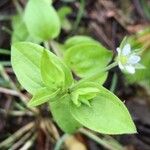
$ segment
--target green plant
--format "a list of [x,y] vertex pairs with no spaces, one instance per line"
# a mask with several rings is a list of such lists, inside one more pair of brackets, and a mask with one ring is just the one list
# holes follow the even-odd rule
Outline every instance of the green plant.
[[[89,37],[83,36],[76,36],[68,39],[62,47],[62,50],[56,49],[52,49],[56,53],[61,53],[60,57],[57,56],[48,49],[50,41],[58,36],[60,31],[60,22],[57,13],[51,4],[49,7],[49,0],[42,1],[38,0],[30,0],[27,5],[24,15],[24,22],[31,37],[38,39],[45,43],[47,48],[41,46],[30,42],[17,42],[12,44],[11,51],[11,60],[14,71],[20,83],[27,91],[33,95],[33,96],[27,106],[32,107],[37,106],[47,102],[48,103],[54,119],[62,130],[68,133],[73,133],[83,126],[98,132],[106,134],[136,133],[136,128],[124,103],[115,95],[104,87],[102,85],[105,81],[109,70],[117,65],[117,61],[109,65],[108,65],[112,57],[112,52],[103,47],[100,43]],[[39,15],[36,14],[37,11],[41,11]],[[124,48],[121,45],[120,49]],[[126,42],[122,45],[125,46]],[[119,55],[118,59],[120,59]]]

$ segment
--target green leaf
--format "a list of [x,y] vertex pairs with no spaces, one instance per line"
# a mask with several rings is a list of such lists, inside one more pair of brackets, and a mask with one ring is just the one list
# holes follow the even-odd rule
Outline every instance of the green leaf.
[[59,89],[56,91],[52,93],[53,92],[50,92],[47,88],[43,88],[39,90],[34,94],[34,95],[32,99],[29,101],[28,106],[30,107],[34,107],[42,104],[48,101],[50,101],[50,99],[53,99],[60,91],[60,89]]
[[12,26],[13,30],[12,39],[11,38],[12,43],[21,41],[25,41],[29,35],[29,34],[25,25],[20,15],[16,15],[12,17]]
[[70,95],[64,95],[63,97],[59,99],[60,98],[55,98],[55,100],[49,103],[50,107],[50,109],[54,118],[54,119],[58,125],[64,132],[71,133],[75,132],[80,126],[81,128],[81,126],[73,117],[70,112],[69,103],[70,100],[71,102]]
[[11,40],[12,43],[17,42],[26,41],[30,41],[36,43],[40,43],[40,40],[36,38],[36,39],[31,37],[29,34],[29,33],[25,24],[23,20],[23,16],[21,15],[16,15],[12,17],[12,28],[13,30]]
[[[65,53],[64,57],[65,61],[68,65],[73,71],[75,74],[82,78],[86,77],[92,74],[98,70],[101,70],[105,68],[111,59],[112,55],[112,53],[110,52],[105,48],[101,45],[93,42],[93,43],[88,42],[90,43],[88,44],[80,44],[72,47],[68,49]],[[102,72],[102,76],[99,77],[99,80],[101,81],[101,85],[104,82],[107,76],[107,72]],[[96,79],[95,79],[96,81],[98,80]]]
[[95,96],[96,98],[96,96],[100,91],[99,86],[100,85],[92,82],[86,82],[76,88],[71,92],[71,98],[74,104],[78,106],[82,105],[81,104],[81,103],[88,104],[86,105],[90,106],[90,101],[88,100],[92,100]]
[[12,45],[11,50],[11,61],[13,69],[18,79],[21,84],[26,90],[32,94],[34,94],[37,90],[42,88],[45,87],[41,77],[40,70],[40,62],[42,54],[44,48],[36,44],[35,44],[28,42],[20,42]]
[[49,0],[29,0],[25,9],[24,19],[28,30],[30,34],[34,37],[39,38],[42,40],[47,40],[52,39],[58,36],[58,35],[60,31],[60,21],[56,11],[50,4]]
[[[51,51],[46,50],[43,54],[42,60],[41,63],[41,72],[42,78],[44,82],[47,87],[51,88],[52,86],[53,81],[56,81],[54,82],[60,85],[64,85],[64,88],[66,88],[70,87],[73,83],[74,82],[73,77],[71,71],[57,56],[50,52]],[[48,83],[52,82],[51,83],[51,84]],[[44,52],[44,49],[43,50]]]
[[54,61],[53,58],[49,56],[48,51],[44,50],[43,53],[43,55],[41,61],[41,75],[44,83],[47,87],[47,88],[51,89],[55,89],[64,87],[65,81],[65,75],[60,65],[59,66],[55,63],[55,59]]
[[[45,87],[46,82],[45,80],[45,85],[41,76],[41,60],[44,49],[44,47],[28,42],[18,42],[20,43],[13,44],[11,50],[11,61],[13,68],[14,71],[19,81],[24,88],[29,92],[34,95],[35,92],[36,94],[36,91],[44,87]],[[49,55],[49,59],[51,59],[54,63],[55,65],[61,67],[65,75],[65,86],[66,88],[72,85],[73,83],[73,78],[71,72],[68,68],[57,56],[50,52],[51,51],[46,50],[48,55]],[[49,67],[47,71],[51,71],[51,67]]]
[[67,50],[67,49],[80,44],[86,44],[90,42],[90,43],[94,43],[98,42],[96,41],[95,40],[88,36],[78,35],[72,37],[68,39],[67,39],[64,46],[66,50]]
[[70,110],[75,119],[83,125],[88,128],[101,133],[106,134],[117,134],[132,133],[136,133],[136,128],[133,122],[127,109],[123,103],[112,93],[103,87],[100,87],[100,91],[99,95],[92,100],[91,101],[90,105],[92,106],[90,107],[89,107],[83,104],[79,107],[78,107],[71,102],[70,105]]

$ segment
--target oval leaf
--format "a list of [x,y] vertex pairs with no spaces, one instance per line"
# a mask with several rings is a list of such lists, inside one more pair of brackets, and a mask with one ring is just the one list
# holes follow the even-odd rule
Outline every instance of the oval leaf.
[[[58,82],[62,82],[60,81],[64,82],[64,88],[67,88],[72,85],[74,80],[73,81],[73,77],[71,71],[57,56],[50,52],[51,51],[46,50],[43,54],[44,54],[41,60],[41,72],[42,78],[46,86],[50,88],[54,85],[50,84],[50,78],[54,80],[55,77],[55,83]],[[55,72],[57,75],[57,80],[56,77]],[[54,72],[54,68],[56,69]],[[44,49],[43,50],[44,52]],[[63,83],[62,84],[63,86]]]
[[58,125],[64,132],[71,133],[75,132],[80,126],[81,128],[81,126],[73,117],[70,112],[69,104],[70,98],[70,96],[68,95],[63,96],[61,99],[54,100],[54,101],[49,103],[50,107],[50,109],[55,120]]
[[[41,76],[41,60],[44,49],[44,47],[28,42],[18,42],[20,43],[13,44],[11,48],[11,61],[13,68],[14,71],[19,81],[24,88],[29,92],[34,95],[36,92],[38,90],[44,87],[45,87],[45,85]],[[51,59],[55,62],[54,63],[62,69],[65,75],[65,87],[68,87],[72,85],[73,83],[73,78],[71,72],[68,68],[63,62],[59,60],[57,56],[50,52],[51,51],[46,50],[50,58]],[[49,70],[51,70],[51,67],[49,67]]]
[[[65,61],[68,65],[78,76],[82,78],[92,74],[96,71],[105,68],[111,59],[112,55],[112,53],[110,52],[105,48],[99,44],[93,43],[91,44],[80,44],[72,47],[68,49],[65,53],[64,58],[65,56]],[[105,80],[107,76],[107,75],[106,71],[105,73],[103,72],[101,77],[103,78],[101,79],[100,77],[100,80],[102,84]],[[97,80],[96,78],[95,80]]]
[[90,107],[87,107],[89,106],[83,104],[79,107],[78,107],[71,102],[71,106],[70,110],[72,114],[78,122],[79,122],[86,127],[95,131],[106,134],[117,134],[132,133],[136,133],[136,129],[134,124],[127,109],[123,103],[112,93],[103,87],[100,87],[100,92],[98,96],[92,100],[91,99]]
[[64,46],[65,46],[65,49],[67,49],[80,44],[86,44],[90,42],[90,43],[94,43],[98,42],[96,41],[90,37],[81,35],[77,35],[72,37],[68,39],[67,39]]
[[25,9],[25,12],[24,19],[28,30],[31,35],[36,38],[40,38],[42,40],[47,40],[52,39],[58,36],[58,35],[60,31],[60,21],[58,16],[57,13],[53,7],[53,6],[50,5],[50,1],[48,0],[29,0]]
[[18,15],[16,15],[12,17],[12,25],[13,33],[11,39],[11,41],[12,43],[21,41],[25,41],[28,37],[29,36],[28,33],[27,29],[22,19],[22,16]]
[[11,39],[12,44],[13,43],[15,42],[28,41],[36,43],[40,43],[40,40],[36,38],[37,39],[35,39],[30,36],[26,26],[23,20],[23,16],[21,15],[16,15],[12,17],[12,27],[13,31]]
[[41,74],[44,84],[50,89],[55,89],[55,90],[60,87],[60,88],[64,87],[65,81],[65,75],[62,69],[61,67],[60,69],[61,66],[56,65],[53,58],[51,57],[49,57],[48,51],[44,50],[43,53],[41,61]]
[[26,90],[32,94],[34,94],[37,90],[42,88],[45,87],[41,77],[40,70],[40,62],[42,54],[44,48],[36,44],[35,44],[28,42],[18,42],[20,43],[13,44],[11,48],[11,61],[13,69],[18,79],[21,84]]

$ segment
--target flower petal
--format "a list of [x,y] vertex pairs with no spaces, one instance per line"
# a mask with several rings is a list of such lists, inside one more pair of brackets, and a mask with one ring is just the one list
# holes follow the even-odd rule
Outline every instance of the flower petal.
[[115,50],[118,52],[118,56],[120,56],[121,52],[121,49],[119,47]]
[[141,60],[140,56],[136,55],[131,55],[128,60],[128,63],[131,64],[136,64]]
[[122,55],[125,55],[126,56],[130,54],[131,52],[131,48],[130,44],[126,44],[123,48],[122,51]]
[[118,65],[121,70],[125,69],[124,68],[124,67],[119,60]]
[[128,73],[133,74],[135,73],[135,68],[134,67],[130,65],[126,65],[125,68],[125,69]]

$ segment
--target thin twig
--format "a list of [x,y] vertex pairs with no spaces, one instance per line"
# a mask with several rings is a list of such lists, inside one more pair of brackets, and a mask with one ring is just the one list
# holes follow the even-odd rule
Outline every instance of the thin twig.
[[38,113],[38,110],[35,108],[28,108],[27,105],[27,98],[21,93],[20,92],[14,83],[6,72],[3,66],[1,64],[0,67],[0,72],[3,78],[8,82],[11,89],[15,90],[18,94],[18,96],[28,109],[29,109],[36,114]]
[[23,14],[23,10],[21,6],[18,1],[19,0],[13,0],[13,2],[19,15],[22,15]]
[[[85,135],[96,142],[97,143],[110,150],[116,150],[116,148],[117,147],[113,147],[109,142],[105,140],[100,138],[91,132],[83,128],[79,130],[79,132]],[[117,150],[123,150],[123,147],[119,147],[118,145],[119,148]]]
[[31,139],[26,142],[23,146],[23,147],[20,148],[20,150],[28,150],[33,144],[36,138],[37,134],[34,134]]
[[9,150],[15,150],[19,148],[19,147],[25,143],[25,141],[26,141],[30,138],[33,133],[33,131],[30,131],[28,132],[20,139],[13,145],[11,147]]
[[13,134],[6,139],[0,143],[0,148],[2,148],[7,147],[17,139],[19,138],[25,133],[34,127],[34,122],[31,122],[21,128]]
[[0,54],[6,55],[10,55],[10,50],[0,48]]
[[12,19],[11,18],[11,16],[7,15],[0,15],[0,21],[4,21]]
[[51,122],[52,121],[47,119],[45,122],[46,127],[49,133],[49,134],[53,136],[55,140],[58,140],[60,137],[59,133],[57,129],[53,123]]
[[0,107],[0,113],[3,113],[8,115],[8,114],[12,116],[34,116],[34,114],[30,111],[15,111],[17,110],[9,111],[4,110],[6,109],[1,109]]
[[1,87],[0,88],[0,93],[3,93],[9,95],[15,96],[19,96],[19,93],[17,91],[5,88]]
[[15,102],[14,104],[14,108],[15,107],[18,109],[23,111],[26,110],[25,106],[21,105],[21,103]]

